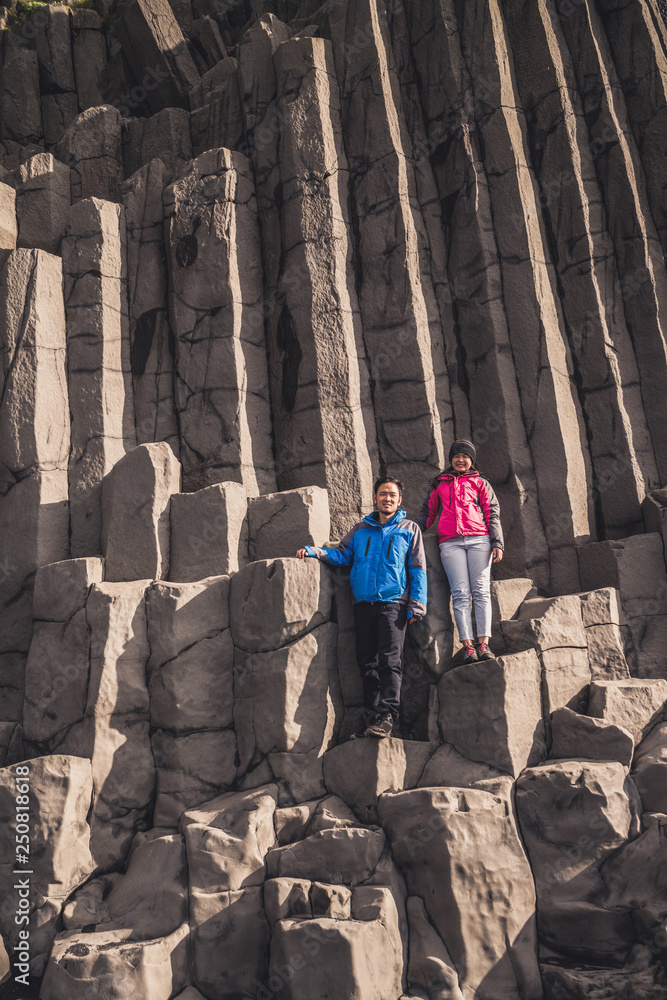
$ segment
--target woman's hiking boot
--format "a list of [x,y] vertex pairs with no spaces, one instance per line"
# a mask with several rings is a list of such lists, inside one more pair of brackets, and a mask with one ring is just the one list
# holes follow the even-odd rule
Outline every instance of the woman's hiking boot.
[[475,647],[472,641],[468,640],[463,640],[463,647],[464,655],[462,661],[463,666],[476,662],[478,657]]
[[494,655],[491,651],[486,643],[477,641],[475,644],[475,648],[478,660],[486,660],[495,659]]

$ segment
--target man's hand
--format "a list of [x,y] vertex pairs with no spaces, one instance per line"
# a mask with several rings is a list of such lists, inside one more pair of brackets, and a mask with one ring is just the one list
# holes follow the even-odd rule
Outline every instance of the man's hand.
[[296,557],[300,559],[302,559],[308,557],[308,554],[305,548],[300,548],[296,553]]
[[500,562],[503,557],[503,550],[499,548],[493,548],[493,562]]

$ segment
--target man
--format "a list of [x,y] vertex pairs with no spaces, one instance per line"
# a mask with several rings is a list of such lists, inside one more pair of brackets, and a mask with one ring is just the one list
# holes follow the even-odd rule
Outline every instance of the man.
[[361,671],[365,705],[363,726],[350,738],[390,736],[399,711],[402,674],[401,661],[407,623],[413,623],[425,616],[427,589],[424,548],[421,530],[401,509],[402,485],[398,480],[387,477],[378,479],[374,486],[373,502],[376,509],[353,527],[336,548],[328,549],[307,546],[296,553],[299,558],[314,557],[333,566],[352,566],[350,578],[354,600],[357,661]]

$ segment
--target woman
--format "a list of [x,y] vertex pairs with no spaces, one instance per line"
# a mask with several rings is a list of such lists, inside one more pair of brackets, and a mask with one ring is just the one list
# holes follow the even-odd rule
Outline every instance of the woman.
[[[490,563],[500,561],[503,556],[503,535],[500,521],[498,501],[491,486],[475,469],[476,451],[472,442],[463,439],[454,442],[449,453],[450,466],[437,477],[415,522],[425,531],[437,520],[441,560],[450,584],[457,629],[465,650],[463,664],[494,658],[488,646],[491,630]],[[472,595],[478,638],[474,643],[470,600]]]

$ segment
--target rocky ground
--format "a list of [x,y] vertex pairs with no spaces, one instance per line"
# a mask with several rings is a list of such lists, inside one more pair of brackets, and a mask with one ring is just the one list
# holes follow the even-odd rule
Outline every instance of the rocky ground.
[[[17,2],[2,8],[0,135],[0,769],[0,967],[2,1000],[268,1000],[658,1000],[667,996],[667,421],[667,199],[667,33],[658,0],[136,0],[66,5]],[[405,505],[414,516],[455,435],[471,437],[501,502],[508,551],[493,586],[495,660],[463,668],[435,535],[427,535],[429,614],[408,636],[401,723],[391,740],[348,742],[362,705],[346,576],[292,557],[298,545],[333,543],[369,506],[373,476],[381,469],[406,480]]]

